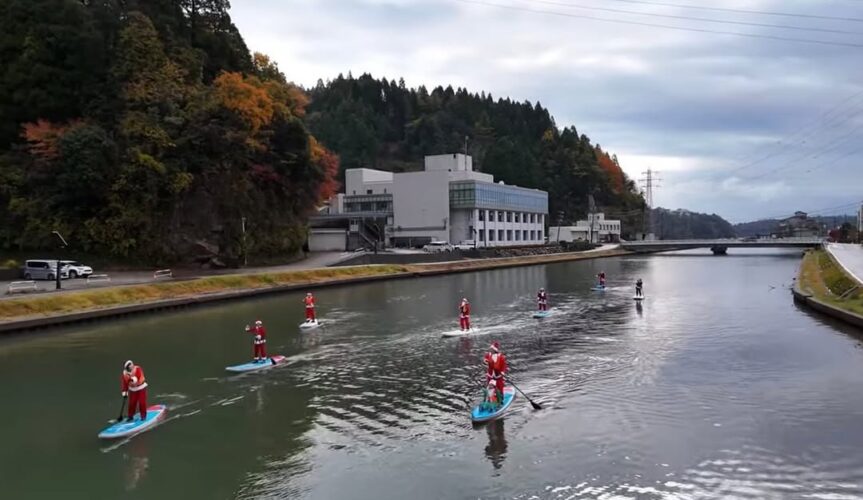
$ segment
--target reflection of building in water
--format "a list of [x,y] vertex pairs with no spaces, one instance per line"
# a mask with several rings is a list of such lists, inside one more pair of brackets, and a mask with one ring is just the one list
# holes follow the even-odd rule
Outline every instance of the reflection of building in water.
[[507,448],[507,444],[504,432],[504,420],[495,420],[490,422],[485,426],[489,437],[489,442],[485,449],[486,456],[491,462],[495,469],[500,469],[505,461]]
[[125,469],[125,486],[127,491],[134,490],[146,474],[149,468],[149,460],[146,440],[132,440],[129,446],[129,452],[124,455],[124,459],[127,463]]

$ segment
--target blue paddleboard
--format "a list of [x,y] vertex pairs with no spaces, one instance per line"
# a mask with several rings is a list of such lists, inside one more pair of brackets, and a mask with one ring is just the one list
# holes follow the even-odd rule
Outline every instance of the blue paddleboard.
[[124,421],[118,422],[106,428],[99,433],[98,437],[102,439],[116,439],[131,436],[152,428],[164,419],[167,408],[164,404],[148,406],[146,417],[143,421],[137,413],[131,422]]
[[550,315],[550,311],[547,310],[543,311],[536,311],[532,314],[533,318],[544,318],[549,316]]
[[605,291],[607,287],[603,286],[597,286],[599,285],[591,287],[591,290],[596,291]]
[[235,373],[240,373],[256,371],[273,367],[278,364],[282,363],[286,360],[285,356],[280,355],[276,355],[268,358],[262,362],[257,362],[253,361],[238,365],[225,367],[227,371]]
[[480,404],[473,408],[471,412],[471,418],[472,422],[477,423],[486,422],[497,418],[503,415],[511,405],[515,398],[516,393],[514,388],[511,386],[506,386],[504,389],[503,405],[492,411],[485,411]]

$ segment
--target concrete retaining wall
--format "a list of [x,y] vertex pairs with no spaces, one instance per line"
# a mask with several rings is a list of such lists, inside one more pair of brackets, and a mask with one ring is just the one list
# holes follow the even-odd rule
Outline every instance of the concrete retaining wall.
[[824,302],[816,298],[807,292],[800,289],[796,282],[792,288],[792,292],[795,302],[808,306],[812,309],[852,325],[863,328],[863,316],[834,306]]

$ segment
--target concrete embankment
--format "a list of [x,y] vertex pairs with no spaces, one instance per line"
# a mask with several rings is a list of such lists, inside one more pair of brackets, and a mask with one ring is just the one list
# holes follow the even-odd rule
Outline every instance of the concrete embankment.
[[792,293],[795,301],[816,311],[852,325],[863,328],[863,296],[858,283],[851,278],[833,259],[825,250],[814,250],[806,253],[801,263],[798,276],[792,288]]
[[144,285],[135,285],[105,289],[7,300],[0,302],[0,334],[20,332],[28,330],[131,315],[154,311],[199,305],[263,295],[392,279],[402,279],[512,267],[536,265],[626,255],[628,251],[617,249],[577,253],[566,253],[408,265],[379,265],[315,269],[291,272],[210,277],[202,279]]

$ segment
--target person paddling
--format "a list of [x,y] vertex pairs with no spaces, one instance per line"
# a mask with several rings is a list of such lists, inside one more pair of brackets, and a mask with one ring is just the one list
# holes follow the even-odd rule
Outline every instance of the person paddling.
[[603,288],[606,286],[606,276],[604,272],[605,271],[598,273],[599,286]]
[[641,279],[639,278],[636,283],[635,293],[636,297],[643,297],[643,283]]
[[253,352],[254,362],[263,362],[267,360],[266,347],[266,330],[261,320],[257,320],[254,325],[254,327],[246,326],[245,330],[253,335]]
[[460,325],[461,331],[466,331],[470,330],[470,304],[467,298],[463,298],[459,306],[459,315]]
[[304,299],[306,318],[306,322],[312,322],[316,321],[315,306],[315,299],[312,293],[309,291]]
[[547,304],[548,299],[547,294],[544,288],[540,288],[537,294],[537,298],[538,308],[539,311],[548,311],[548,302]]
[[496,399],[499,403],[503,403],[504,377],[508,369],[506,357],[500,350],[500,345],[498,341],[494,341],[489,347],[489,351],[485,354],[484,359],[487,370],[487,384],[494,384],[497,392]]
[[142,421],[146,419],[147,413],[147,385],[143,370],[140,366],[135,365],[132,360],[127,360],[124,364],[123,370],[121,376],[121,385],[122,397],[129,398],[127,414],[127,421],[133,421],[136,410],[138,412]]

